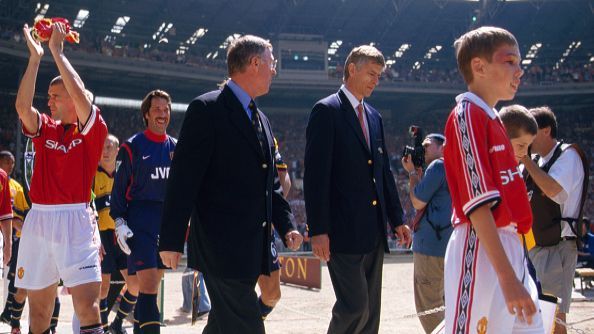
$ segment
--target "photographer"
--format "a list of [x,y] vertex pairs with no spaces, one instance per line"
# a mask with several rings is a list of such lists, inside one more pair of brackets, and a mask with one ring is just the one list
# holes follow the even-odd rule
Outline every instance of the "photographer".
[[[538,132],[531,146],[534,160],[527,156],[521,160],[528,174],[526,181],[533,217],[533,230],[536,246],[529,250],[529,256],[533,263],[544,293],[554,295],[562,299],[558,309],[557,318],[566,322],[566,315],[569,311],[572,298],[573,282],[578,252],[577,244],[584,204],[587,194],[589,176],[588,171],[589,162],[585,153],[575,144],[567,144],[557,138],[558,128],[556,116],[548,106],[529,109],[538,124]],[[566,334],[566,329],[562,326],[555,326],[555,334]]]
[[[440,134],[428,134],[422,142],[422,147],[417,147],[413,150],[404,151],[411,154],[402,157],[402,165],[409,174],[410,199],[417,212],[413,226],[414,291],[416,310],[420,312],[442,306],[444,302],[444,259],[446,247],[452,230],[450,222],[451,212],[451,200],[446,181],[443,157],[443,146],[446,138]],[[430,333],[444,318],[443,311],[419,318],[426,333]],[[419,156],[424,150],[424,161],[428,166],[423,176],[421,163],[414,156]]]

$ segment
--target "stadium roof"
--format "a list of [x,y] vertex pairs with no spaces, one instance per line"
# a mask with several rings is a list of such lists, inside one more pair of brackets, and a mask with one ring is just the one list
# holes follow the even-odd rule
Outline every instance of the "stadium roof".
[[[443,56],[450,58],[452,41],[472,26],[495,25],[507,28],[515,34],[522,45],[527,48],[538,42],[561,49],[559,57],[572,41],[582,41],[583,46],[593,51],[594,35],[594,3],[590,0],[364,0],[180,0],[176,1],[158,0],[131,1],[125,0],[44,0],[40,1],[10,0],[0,2],[0,22],[19,24],[30,22],[42,11],[46,17],[62,16],[73,22],[82,12],[84,19],[80,32],[82,39],[115,37],[116,43],[125,43],[176,50],[185,45],[191,53],[203,56],[217,51],[227,38],[235,34],[255,34],[273,40],[283,33],[321,35],[328,43],[339,40],[344,42],[333,57],[344,57],[353,46],[372,42],[387,55],[393,55],[404,43],[412,46],[403,58],[411,64],[420,59],[434,46],[445,45]],[[189,42],[201,28],[207,31],[193,42]]]
[[[332,62],[341,63],[354,45],[374,43],[397,66],[409,68],[424,66],[429,63],[450,68],[455,67],[452,44],[454,39],[473,26],[494,25],[510,29],[519,40],[524,61],[530,52],[536,59],[547,58],[557,60],[588,62],[594,55],[594,1],[588,0],[331,0],[147,0],[140,1],[120,0],[1,0],[0,5],[0,25],[17,27],[26,22],[32,23],[37,16],[68,18],[73,24],[76,20],[82,42],[108,39],[116,45],[125,45],[187,53],[201,57],[224,59],[225,51],[220,47],[238,34],[255,34],[269,39],[274,43],[281,36],[288,34],[303,34],[321,37],[333,51]],[[15,60],[9,56],[0,58],[0,70],[11,83],[0,83],[3,89],[13,91],[26,63],[21,59]],[[123,86],[144,90],[152,87],[152,81],[158,81],[158,74],[147,80],[147,75],[124,75],[118,77]],[[113,80],[114,72],[101,73],[90,71],[97,83],[93,88],[103,89],[112,94],[112,90],[121,89],[103,83]],[[196,92],[195,82],[187,82],[187,91]],[[182,81],[171,79],[171,85],[182,88]],[[92,80],[87,74],[84,80]]]

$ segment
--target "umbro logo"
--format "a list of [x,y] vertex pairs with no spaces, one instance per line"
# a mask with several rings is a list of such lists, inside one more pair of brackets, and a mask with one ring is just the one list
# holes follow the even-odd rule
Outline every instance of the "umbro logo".
[[89,266],[84,266],[79,268],[79,270],[82,270],[89,269],[97,267],[96,265],[87,265]]
[[503,144],[499,145],[496,145],[492,147],[489,149],[489,153],[501,152],[505,150],[505,145]]

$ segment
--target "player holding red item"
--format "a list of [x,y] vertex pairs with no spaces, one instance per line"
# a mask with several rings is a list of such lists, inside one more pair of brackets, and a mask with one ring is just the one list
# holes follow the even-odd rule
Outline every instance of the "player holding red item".
[[86,94],[83,82],[64,54],[62,45],[67,32],[64,23],[52,23],[53,32],[49,41],[49,49],[61,75],[51,81],[48,92],[51,116],[39,113],[32,105],[38,68],[44,51],[40,43],[34,40],[27,24],[23,29],[30,53],[29,63],[21,81],[16,102],[16,109],[23,125],[23,133],[32,139],[35,149],[35,163],[31,183],[30,196],[32,208],[26,218],[22,232],[20,252],[17,264],[17,278],[15,287],[27,289],[30,306],[30,333],[50,333],[50,320],[58,283],[61,278],[71,292],[75,311],[81,323],[80,334],[104,333],[100,323],[98,301],[101,279],[99,256],[100,239],[97,227],[89,209],[91,183],[100,158],[104,140],[107,134],[107,127],[100,115],[99,109],[93,105]]

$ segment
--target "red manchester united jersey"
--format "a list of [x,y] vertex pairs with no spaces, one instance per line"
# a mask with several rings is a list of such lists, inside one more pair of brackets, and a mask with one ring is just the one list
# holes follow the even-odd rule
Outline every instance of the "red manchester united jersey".
[[107,127],[97,107],[93,106],[89,119],[84,126],[80,126],[76,123],[71,125],[64,125],[54,120],[45,114],[38,114],[38,122],[39,126],[36,133],[28,133],[24,127],[22,132],[32,139],[35,151],[34,168],[31,182],[30,197],[32,203],[53,205],[60,204],[85,203],[90,202],[91,183],[98,165],[107,131]]
[[8,180],[8,176],[4,170],[0,169],[0,221],[13,218],[10,189]]
[[517,225],[518,232],[525,233],[532,227],[532,216],[526,188],[514,157],[512,148],[503,126],[495,111],[476,95],[471,93],[463,93],[456,98],[457,104],[448,117],[445,130],[446,142],[444,153],[446,176],[452,198],[453,208],[453,225],[471,222],[468,217],[476,208],[486,204],[491,208],[497,228],[512,224]]

